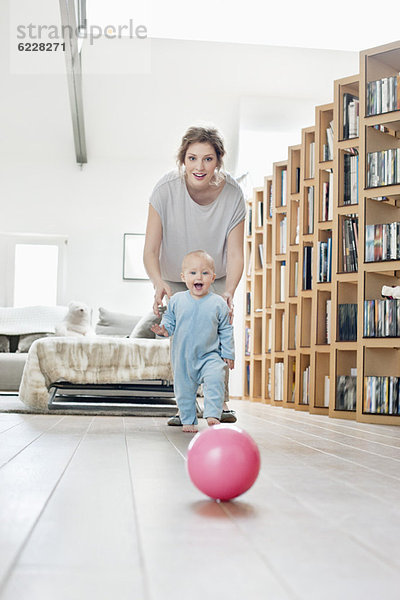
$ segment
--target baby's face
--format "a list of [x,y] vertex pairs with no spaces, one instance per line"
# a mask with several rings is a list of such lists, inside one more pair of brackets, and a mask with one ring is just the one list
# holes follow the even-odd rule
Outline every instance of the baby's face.
[[204,258],[200,256],[191,256],[183,263],[183,271],[181,274],[182,281],[184,281],[192,296],[198,298],[205,296],[209,291],[210,286],[215,279],[215,274],[211,264]]

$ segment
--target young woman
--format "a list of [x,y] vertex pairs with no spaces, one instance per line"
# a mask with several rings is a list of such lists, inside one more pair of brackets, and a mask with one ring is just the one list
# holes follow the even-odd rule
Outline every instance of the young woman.
[[[156,185],[150,198],[144,254],[144,264],[155,290],[153,310],[157,314],[165,296],[169,298],[176,292],[186,289],[180,277],[182,258],[190,252],[201,248],[214,257],[216,278],[210,290],[221,295],[227,303],[232,323],[233,315],[233,297],[243,271],[243,247],[245,204],[241,188],[229,174],[223,171],[224,144],[218,131],[214,128],[190,127],[183,137],[177,156],[178,170],[168,173]],[[236,416],[226,405],[227,393],[221,418],[221,422],[236,422]],[[178,415],[169,420],[169,425],[181,425]]]

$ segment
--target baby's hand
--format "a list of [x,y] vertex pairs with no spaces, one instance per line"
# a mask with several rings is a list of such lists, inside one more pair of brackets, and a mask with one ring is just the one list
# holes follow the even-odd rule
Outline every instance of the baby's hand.
[[151,327],[151,331],[152,331],[157,335],[168,337],[169,335],[169,334],[164,325],[163,326],[157,325],[159,324],[155,324]]
[[224,362],[228,365],[229,369],[231,369],[231,371],[234,367],[234,360],[226,358],[223,358]]

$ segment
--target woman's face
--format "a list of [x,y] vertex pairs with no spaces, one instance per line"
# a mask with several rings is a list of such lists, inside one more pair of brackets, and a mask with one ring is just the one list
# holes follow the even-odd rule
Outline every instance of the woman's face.
[[187,180],[190,185],[198,189],[205,188],[209,185],[214,175],[214,172],[218,165],[216,152],[211,144],[207,143],[193,143],[188,148],[186,152],[184,164],[186,169]]

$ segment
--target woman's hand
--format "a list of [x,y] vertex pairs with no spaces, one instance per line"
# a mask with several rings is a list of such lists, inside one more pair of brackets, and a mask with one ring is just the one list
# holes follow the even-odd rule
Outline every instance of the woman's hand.
[[231,371],[234,367],[234,360],[226,358],[223,358],[224,361],[228,366]]
[[222,295],[223,298],[227,303],[229,311],[229,319],[231,325],[233,322],[234,313],[233,294],[227,291],[225,291]]
[[162,280],[161,280],[156,284],[154,285],[155,293],[154,298],[153,311],[155,315],[160,316],[160,308],[163,304],[163,299],[166,295],[169,299],[172,295],[171,287]]

